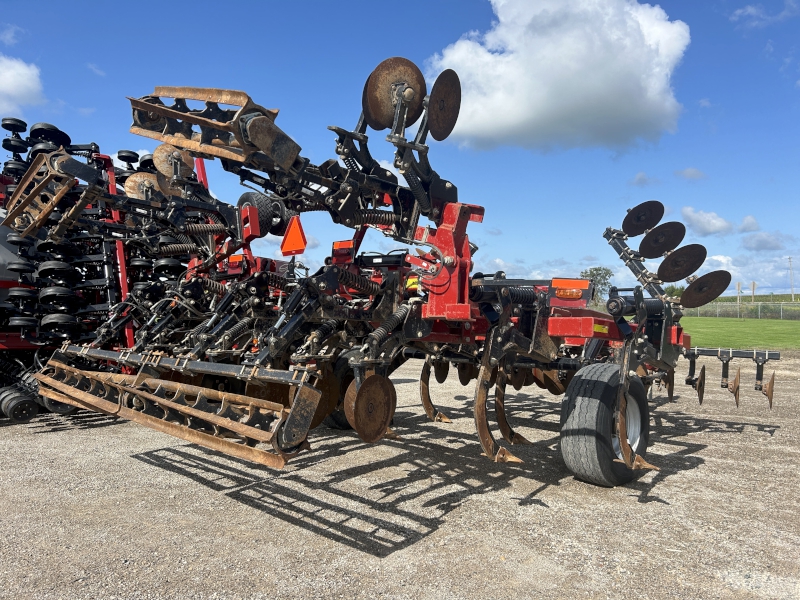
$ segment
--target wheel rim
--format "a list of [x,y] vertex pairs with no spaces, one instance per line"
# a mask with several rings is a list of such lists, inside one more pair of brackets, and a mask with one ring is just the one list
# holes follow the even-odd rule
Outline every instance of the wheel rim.
[[[626,406],[626,426],[628,442],[633,452],[637,450],[640,443],[642,426],[641,421],[641,412],[638,403],[634,399],[628,396]],[[612,435],[612,443],[613,449],[618,458],[623,458],[618,436],[616,432],[616,422],[615,420]]]

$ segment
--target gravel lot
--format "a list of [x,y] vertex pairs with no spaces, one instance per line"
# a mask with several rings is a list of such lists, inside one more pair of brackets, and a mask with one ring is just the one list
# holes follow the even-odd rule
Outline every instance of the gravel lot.
[[577,481],[566,470],[558,452],[558,400],[531,387],[507,396],[514,424],[534,444],[513,449],[524,465],[495,464],[481,457],[470,409],[472,389],[459,386],[455,372],[443,386],[432,382],[432,398],[453,420],[453,424],[427,423],[417,394],[420,363],[409,363],[393,377],[399,397],[395,428],[402,438],[367,447],[353,433],[316,429],[311,440],[314,450],[277,473],[207,451],[137,425],[87,413],[66,419],[44,414],[25,426],[0,421],[0,500],[0,598],[603,598],[800,598],[800,353],[787,353],[777,364],[775,407],[770,413],[765,398],[753,390],[755,363],[742,360],[742,406],[737,410],[731,394],[719,388],[720,361],[708,359],[706,402],[699,407],[693,390],[682,383],[688,363],[680,362],[674,403],[656,394],[651,462],[662,468],[625,487],[607,490]]

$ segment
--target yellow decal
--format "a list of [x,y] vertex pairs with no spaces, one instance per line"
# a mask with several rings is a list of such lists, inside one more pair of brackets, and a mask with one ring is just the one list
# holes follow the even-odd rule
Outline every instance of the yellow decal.
[[596,323],[593,327],[593,331],[597,333],[599,333],[608,334],[609,330],[608,326],[601,325],[597,324]]

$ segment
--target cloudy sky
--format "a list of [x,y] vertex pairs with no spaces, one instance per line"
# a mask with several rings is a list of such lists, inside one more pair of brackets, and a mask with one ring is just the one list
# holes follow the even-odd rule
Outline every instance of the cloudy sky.
[[[166,2],[113,3],[89,9],[85,3],[61,2],[44,12],[37,3],[8,3],[0,13],[0,115],[55,123],[79,142],[96,141],[109,155],[121,148],[152,151],[152,142],[127,134],[131,116],[125,96],[146,96],[156,84],[244,89],[258,104],[282,109],[277,122],[303,147],[303,154],[318,163],[334,155],[334,140],[326,125],[354,126],[359,114],[362,82],[383,58],[399,55],[417,62],[431,83],[445,67],[458,71],[464,90],[461,118],[450,140],[432,144],[430,157],[435,170],[458,186],[461,200],[486,206],[486,222],[469,226],[470,238],[479,245],[477,269],[524,277],[574,275],[587,266],[610,266],[619,285],[632,281],[601,236],[605,226],[619,226],[627,208],[654,198],[667,205],[665,220],[680,220],[689,228],[685,243],[704,243],[710,256],[699,273],[723,267],[733,272],[733,283],[756,281],[762,293],[789,291],[788,256],[800,264],[800,0],[744,0],[666,1],[657,5],[627,0],[407,0],[398,19],[392,2],[238,2],[233,15],[221,14],[219,4],[197,1],[182,10]],[[304,258],[310,265],[320,264],[334,240],[350,237],[347,230],[332,225],[324,214],[303,216],[311,247]],[[211,163],[209,174],[215,195],[234,203],[243,190],[236,179]],[[375,156],[391,161],[392,148],[372,131],[371,148]],[[392,242],[370,233],[368,249],[388,250]],[[261,254],[275,255],[278,239],[258,243]]]

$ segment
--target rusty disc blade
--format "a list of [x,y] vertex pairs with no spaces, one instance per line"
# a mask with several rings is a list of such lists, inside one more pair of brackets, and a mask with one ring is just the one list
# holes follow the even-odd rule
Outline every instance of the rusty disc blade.
[[548,392],[554,395],[560,395],[564,393],[566,389],[566,387],[563,382],[559,379],[557,370],[543,370],[542,374],[545,386]]
[[729,272],[722,270],[718,270],[706,274],[700,277],[690,284],[681,296],[681,305],[685,308],[696,308],[704,305],[715,299],[725,291],[730,284],[732,276]]
[[511,370],[509,379],[514,389],[517,391],[521,390],[524,385],[526,377],[526,370],[514,368]]
[[689,276],[701,267],[706,258],[707,254],[706,248],[699,244],[689,244],[671,253],[663,260],[658,269],[657,274],[658,278],[663,282],[675,282],[684,279]]
[[472,376],[472,369],[470,365],[463,363],[457,363],[457,369],[459,381],[463,386],[468,385],[473,377]]
[[371,75],[369,76],[365,82],[364,87],[362,93],[362,109],[364,116],[366,122],[368,126],[375,130],[379,130],[383,129],[380,123],[376,121],[369,110],[369,105],[367,101],[367,92]]
[[643,257],[649,259],[657,258],[677,248],[685,236],[686,228],[681,222],[668,222],[657,226],[649,231],[641,241],[639,249],[639,254]]
[[141,172],[130,175],[126,180],[124,186],[125,193],[127,197],[145,200],[145,188],[150,188],[152,192],[160,191],[157,178],[155,174]]
[[635,237],[656,226],[664,214],[664,207],[662,203],[655,200],[651,200],[640,204],[629,211],[624,220],[622,226],[624,233],[631,237]]
[[325,365],[321,372],[321,377],[315,386],[322,392],[317,408],[311,422],[310,428],[313,429],[320,425],[326,417],[332,413],[336,408],[340,399],[340,382],[335,376],[330,365]]
[[448,376],[449,372],[449,363],[445,361],[437,361],[433,363],[435,379],[440,384],[445,382]]
[[705,365],[701,366],[700,374],[696,382],[695,386],[696,392],[697,390],[699,404],[702,405],[704,397],[705,377]]
[[355,389],[355,380],[349,388],[346,395],[344,407],[347,420],[363,441],[367,443],[374,443],[381,439],[386,432],[391,421],[396,403],[396,396],[391,383],[388,379],[380,375],[371,375],[364,380],[355,394],[351,394],[351,389]]
[[153,161],[156,168],[160,173],[169,178],[173,177],[173,160],[178,160],[180,167],[180,177],[186,177],[193,173],[194,163],[193,159],[187,151],[179,149],[169,144],[161,144],[155,150],[153,154]]
[[431,136],[438,141],[443,141],[450,135],[457,121],[459,115],[461,102],[461,89],[460,80],[456,72],[451,69],[447,69],[439,75],[434,83],[428,102],[428,125]]
[[377,130],[382,130],[393,126],[395,112],[394,95],[397,84],[405,84],[413,90],[413,97],[409,100],[406,121],[407,127],[416,122],[422,114],[424,97],[427,93],[426,83],[420,70],[413,62],[401,57],[394,57],[385,60],[378,65],[367,80],[367,88],[364,97],[364,115],[369,115],[377,127],[372,127]]
[[175,196],[181,196],[181,190],[176,187],[172,187],[171,179],[165,176],[160,172],[156,174],[156,178],[158,186],[159,191],[166,197]]

